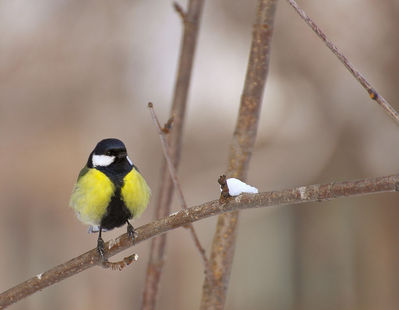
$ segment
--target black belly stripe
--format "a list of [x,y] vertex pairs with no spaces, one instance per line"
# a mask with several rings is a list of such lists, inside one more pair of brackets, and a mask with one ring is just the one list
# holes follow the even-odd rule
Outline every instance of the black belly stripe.
[[127,220],[131,219],[134,216],[126,206],[121,196],[121,189],[124,183],[124,178],[133,168],[126,159],[122,160],[117,160],[109,166],[104,167],[100,166],[95,168],[107,175],[115,186],[115,192],[111,199],[106,211],[105,215],[101,218],[101,226],[109,230],[114,228],[119,227],[126,223]]
[[132,214],[126,206],[124,202],[121,198],[120,192],[120,188],[117,188],[115,195],[112,197],[107,209],[106,213],[101,220],[101,226],[109,230],[124,225],[126,221],[132,218]]

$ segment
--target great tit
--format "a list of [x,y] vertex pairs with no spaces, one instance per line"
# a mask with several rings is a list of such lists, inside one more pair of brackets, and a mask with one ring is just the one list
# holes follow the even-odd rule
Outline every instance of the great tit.
[[100,141],[90,154],[86,166],[81,170],[71,196],[70,205],[75,211],[79,220],[86,224],[91,225],[89,231],[94,232],[98,229],[99,232],[97,244],[97,250],[103,261],[106,261],[104,254],[104,242],[101,236],[102,231],[109,230],[127,223],[127,232],[130,239],[134,242],[135,234],[135,230],[128,220],[140,216],[148,204],[151,192],[149,187],[137,168],[132,162],[127,154],[126,148],[123,142],[117,139],[109,138]]

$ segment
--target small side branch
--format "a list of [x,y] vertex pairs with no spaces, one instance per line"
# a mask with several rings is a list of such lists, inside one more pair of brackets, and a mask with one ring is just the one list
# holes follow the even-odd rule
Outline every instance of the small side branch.
[[[144,225],[136,229],[138,235],[135,240],[135,244],[165,233],[170,230],[213,216],[223,213],[252,208],[298,204],[309,202],[321,202],[339,198],[386,192],[397,192],[399,188],[399,174],[394,175],[350,181],[302,186],[284,190],[242,195],[232,198],[226,203],[221,203],[217,200],[208,202],[186,209]],[[36,276],[0,294],[0,310],[34,293],[94,266],[101,265],[101,260],[97,253],[97,249],[95,248],[83,254]],[[105,257],[111,257],[133,246],[126,233],[115,239],[105,243]]]
[[175,3],[174,1],[173,6],[175,10],[181,18],[184,24],[185,22],[186,24],[186,13],[180,4],[176,2]]
[[348,70],[356,79],[366,90],[369,94],[370,98],[374,100],[384,109],[387,114],[399,124],[399,114],[377,91],[366,79],[350,62],[336,46],[328,39],[326,35],[303,10],[298,5],[295,0],[287,0],[288,2],[295,10],[300,16],[311,28],[316,34],[338,58],[345,66]]
[[222,203],[226,202],[229,197],[230,197],[229,190],[226,180],[227,180],[226,175],[223,175],[219,177],[218,182],[220,184],[221,190],[221,194],[219,200]]
[[120,271],[129,265],[134,261],[136,261],[138,260],[138,256],[137,254],[133,254],[131,255],[126,257],[122,260],[121,261],[113,262],[108,261],[102,262],[102,266],[105,268],[108,268],[112,270],[118,270]]

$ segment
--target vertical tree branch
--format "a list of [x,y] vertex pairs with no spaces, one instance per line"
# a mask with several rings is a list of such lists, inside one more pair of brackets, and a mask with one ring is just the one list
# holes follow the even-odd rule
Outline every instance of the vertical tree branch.
[[[184,28],[183,40],[181,46],[178,70],[171,113],[174,118],[174,128],[168,136],[168,143],[170,147],[170,156],[176,169],[180,160],[182,132],[192,68],[201,16],[204,0],[189,0],[187,13],[183,14]],[[155,309],[158,287],[164,262],[164,257],[166,241],[166,234],[152,240],[151,245],[149,262],[147,268],[147,273],[141,309]],[[173,190],[173,183],[168,173],[168,167],[165,159],[163,159],[161,174],[161,186],[156,206],[155,217],[158,218],[164,217],[170,213],[170,207]]]
[[[257,132],[258,122],[269,63],[273,25],[277,0],[258,0],[255,22],[253,26],[252,42],[244,87],[236,126],[230,148],[228,167],[226,174],[229,177],[235,177],[245,181],[247,174],[248,168]],[[238,221],[238,211],[219,216],[212,246],[210,261],[213,274],[213,282],[205,277],[201,304],[201,309],[223,309],[225,303],[227,290],[233,261]]]

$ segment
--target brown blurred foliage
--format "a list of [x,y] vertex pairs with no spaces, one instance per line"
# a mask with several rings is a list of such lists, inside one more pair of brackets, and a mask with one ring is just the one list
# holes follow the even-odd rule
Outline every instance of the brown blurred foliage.
[[[146,177],[155,195],[159,186],[159,169],[162,152],[146,106],[148,101],[154,102],[161,118],[166,119],[170,104],[181,34],[181,24],[169,1],[33,1],[16,0],[0,2],[0,170],[0,199],[2,210],[0,221],[0,291],[94,247],[97,241],[76,218],[68,205],[69,196],[78,173],[97,141],[106,137],[119,137],[127,144],[130,156]],[[226,309],[397,309],[399,305],[397,267],[399,258],[398,199],[396,193],[339,200],[323,204],[324,208],[316,208],[311,205],[242,211],[239,236]],[[284,1],[278,4],[269,75],[256,147],[250,167],[249,182],[262,190],[279,189],[291,186],[397,173],[399,166],[398,127],[368,96],[362,88]],[[199,39],[184,137],[182,159],[179,175],[188,205],[218,198],[217,178],[226,168],[227,151],[235,121],[247,63],[255,1],[222,1],[206,3]],[[304,9],[388,101],[398,110],[399,44],[397,37],[399,5],[395,0],[377,1],[306,1]],[[131,309],[139,306],[149,247],[148,241],[134,248],[140,261],[122,272],[93,268],[16,304],[11,309]],[[159,309],[195,309],[199,306],[203,276],[201,261],[188,233],[182,229],[170,233],[167,265],[162,279]],[[216,219],[209,219],[195,225],[205,247],[209,250]],[[134,223],[138,226],[152,219],[151,204],[143,217]],[[118,230],[104,234],[106,240],[125,231]]]

